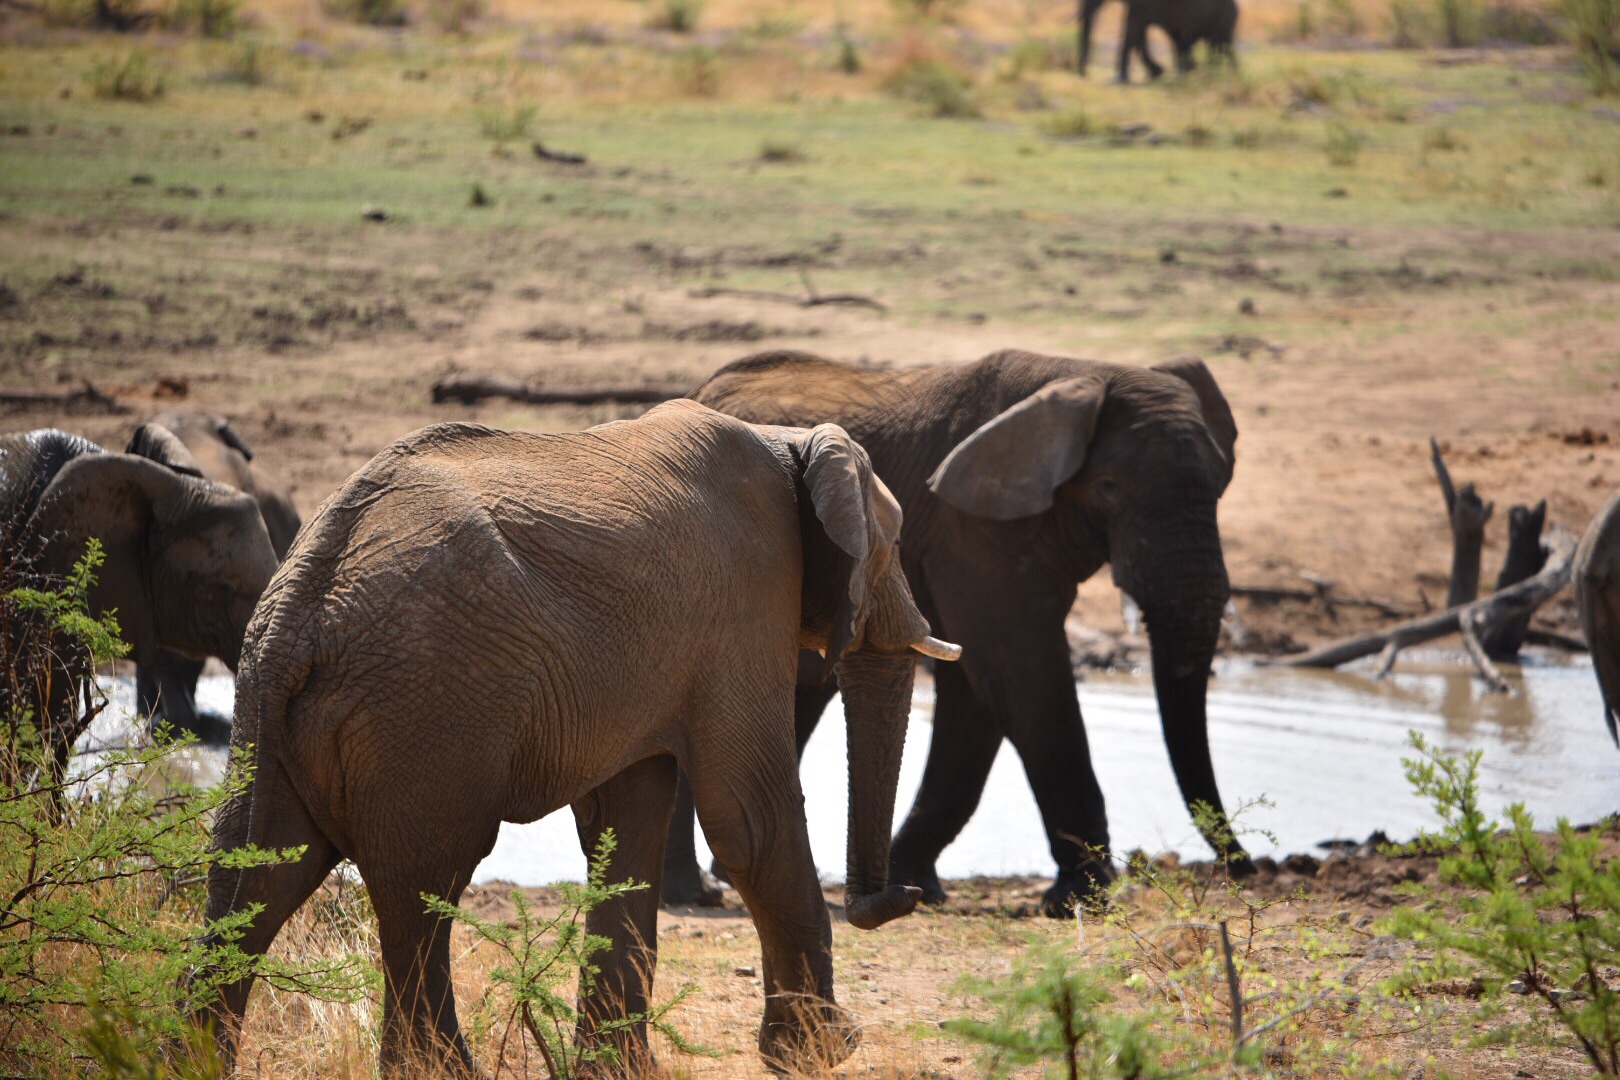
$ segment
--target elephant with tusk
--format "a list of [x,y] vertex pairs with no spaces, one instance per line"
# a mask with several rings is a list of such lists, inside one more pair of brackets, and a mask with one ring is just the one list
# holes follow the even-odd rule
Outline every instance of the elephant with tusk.
[[[758,1049],[776,1070],[847,1056],[857,1033],[834,999],[830,922],[811,855],[795,758],[794,684],[801,651],[817,651],[849,703],[850,825],[845,905],[849,923],[868,930],[913,911],[921,890],[888,882],[890,828],[917,651],[949,659],[957,648],[934,638],[912,599],[897,551],[902,512],[861,449],[840,427],[753,426],[690,401],[671,401],[636,419],[563,435],[532,435],[453,423],[427,428],[388,447],[329,498],[299,535],[247,632],[232,741],[257,756],[252,788],[221,811],[216,848],[303,846],[298,862],[237,871],[216,863],[209,876],[209,919],[264,905],[238,944],[246,954],[264,953],[282,925],[342,857],[357,865],[377,911],[385,980],[381,1064],[389,1076],[426,1063],[472,1072],[450,988],[450,924],[423,909],[423,893],[456,901],[504,822],[528,822],[571,804],[586,853],[609,828],[618,836],[608,880],[657,880],[680,767],[690,778],[698,816],[759,927],[766,1001]],[[650,1066],[644,1025],[615,1023],[646,1008],[656,961],[658,895],[648,889],[591,910],[586,928],[613,941],[592,994],[581,1002],[580,1042],[611,1045],[632,1071]],[[229,986],[211,1012],[228,1058],[251,986]]]

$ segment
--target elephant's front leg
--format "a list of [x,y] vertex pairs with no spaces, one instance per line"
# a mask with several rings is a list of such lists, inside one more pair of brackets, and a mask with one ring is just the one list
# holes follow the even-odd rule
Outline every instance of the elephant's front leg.
[[[614,1049],[619,1064],[615,1071],[638,1075],[651,1070],[652,1062],[644,1022],[612,1031],[610,1022],[647,1011],[657,958],[658,892],[650,887],[626,893],[594,908],[587,915],[586,932],[610,939],[612,947],[600,961],[600,973],[592,981],[582,972],[577,1041],[583,1049]],[[603,832],[612,828],[617,844],[609,863],[606,881],[611,884],[631,881],[652,887],[662,871],[664,846],[675,801],[677,768],[674,757],[659,756],[634,764],[572,805],[582,848],[590,858]]]
[[[810,849],[796,759],[788,737],[712,750],[689,765],[699,820],[717,856],[748,908],[760,938],[766,1003],[758,1044],[768,1066],[779,1072],[830,1067],[847,1058],[857,1043],[857,1033],[847,1014],[834,1003],[830,921]],[[749,724],[746,729],[759,732],[764,726]]]

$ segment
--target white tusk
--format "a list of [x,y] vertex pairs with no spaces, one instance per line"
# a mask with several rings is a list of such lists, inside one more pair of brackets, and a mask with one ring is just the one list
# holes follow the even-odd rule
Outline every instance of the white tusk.
[[926,635],[921,641],[912,644],[911,648],[924,655],[943,661],[958,661],[963,653],[960,646]]

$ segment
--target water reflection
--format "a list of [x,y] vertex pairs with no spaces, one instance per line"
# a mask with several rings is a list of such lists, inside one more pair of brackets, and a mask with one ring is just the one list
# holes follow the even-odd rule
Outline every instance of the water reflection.
[[[1378,827],[1399,838],[1435,824],[1428,808],[1411,795],[1399,763],[1413,728],[1449,752],[1483,749],[1482,786],[1489,811],[1519,800],[1547,825],[1560,815],[1583,823],[1620,810],[1620,757],[1601,721],[1598,693],[1589,663],[1528,663],[1514,680],[1523,692],[1512,697],[1488,693],[1457,656],[1437,651],[1407,654],[1391,676],[1377,683],[1361,671],[1305,671],[1223,661],[1210,687],[1211,752],[1228,806],[1263,796],[1273,805],[1249,812],[1248,825],[1269,830],[1277,839],[1247,838],[1255,852],[1308,850],[1324,838],[1362,838]],[[1189,857],[1209,854],[1186,817],[1164,747],[1149,676],[1141,673],[1091,676],[1078,688],[1096,769],[1105,794],[1115,849],[1176,850]],[[1038,813],[1016,754],[1004,743],[975,816],[939,861],[941,875],[1049,873],[1052,865]],[[813,851],[825,876],[839,877],[845,862],[847,780],[842,708],[836,699],[807,750],[802,772]],[[530,885],[583,876],[584,864],[567,810],[532,825],[504,827],[495,851],[478,869],[477,881],[501,878]],[[902,764],[897,814],[905,813],[919,784],[931,729],[932,686],[920,677]],[[98,721],[92,739],[119,741],[129,730],[134,695],[129,680],[114,681],[114,707]],[[198,690],[206,707],[231,712],[230,678],[207,677]],[[199,771],[216,771],[224,755],[203,753]]]

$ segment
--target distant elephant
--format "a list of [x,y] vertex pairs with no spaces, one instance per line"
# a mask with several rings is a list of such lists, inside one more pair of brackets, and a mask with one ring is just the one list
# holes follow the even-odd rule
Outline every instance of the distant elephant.
[[[919,890],[887,885],[890,826],[914,669],[912,649],[949,657],[957,650],[929,637],[895,555],[902,514],[857,444],[831,424],[804,430],[753,427],[688,401],[669,402],[636,419],[563,435],[532,435],[457,423],[432,426],[393,444],[347,481],[303,529],[250,625],[238,685],[232,744],[257,752],[252,789],[221,810],[215,848],[306,846],[297,863],[239,871],[213,865],[208,918],[265,905],[238,945],[256,956],[341,857],[357,864],[378,915],[385,981],[382,1057],[385,1074],[424,1062],[473,1069],[456,1017],[449,968],[450,923],[423,911],[424,892],[456,901],[505,821],[530,822],[571,803],[586,853],[608,827],[618,834],[609,880],[656,881],[680,763],[691,779],[700,819],[754,918],[761,939],[766,1006],[758,1044],[767,1061],[786,1068],[807,1053],[851,1045],[855,1033],[834,1001],[830,924],[809,847],[794,747],[793,694],[800,649],[823,650],[849,703],[850,823],[846,908],[849,923],[870,929],[913,910]],[[591,911],[586,929],[614,940],[593,995],[582,1001],[581,1042],[613,1041],[629,1063],[646,1064],[645,1028],[604,1032],[604,1024],[646,1007],[656,958],[658,894],[644,890]],[[229,1058],[251,986],[232,985],[211,1012]]]
[[[284,558],[300,525],[299,516],[287,492],[253,463],[253,452],[225,418],[183,410],[168,410],[153,417],[134,431],[126,451],[243,491],[255,499],[277,558]],[[230,738],[227,719],[198,712],[194,692],[205,660],[162,649],[152,662],[137,664],[136,680],[138,709],[155,724],[166,720],[178,731],[191,731],[206,743],[222,745]]]
[[[1201,360],[1181,357],[1148,369],[1006,350],[967,365],[886,370],[852,366],[793,351],[758,354],[724,367],[690,396],[749,422],[785,424],[839,423],[861,443],[907,515],[901,562],[919,606],[934,628],[966,649],[962,663],[938,669],[932,741],[920,792],[893,845],[890,874],[896,881],[922,887],[925,903],[945,900],[934,863],[972,815],[1003,737],[1014,742],[1039,806],[1058,872],[1042,906],[1059,917],[1112,878],[1105,802],[1092,768],[1064,626],[1079,584],[1110,562],[1114,582],[1136,600],[1147,618],[1154,682],[1171,763],[1188,808],[1201,801],[1224,818],[1206,731],[1206,685],[1229,590],[1217,521],[1217,502],[1232,478],[1236,427],[1225,397]],[[684,819],[677,819],[664,883],[668,902],[705,900]],[[796,709],[801,750],[835,690],[810,670],[802,676]],[[1245,850],[1218,828],[1204,834],[1236,874],[1253,870]]]
[[[1184,74],[1194,70],[1193,48],[1201,40],[1208,43],[1212,55],[1235,65],[1233,47],[1238,10],[1235,0],[1126,0],[1127,12],[1125,27],[1119,46],[1116,81],[1129,82],[1129,53],[1135,51],[1152,79],[1160,77],[1164,69],[1151,56],[1147,39],[1147,28],[1158,25],[1173,40],[1178,71]],[[1097,12],[1108,0],[1080,0],[1079,13],[1078,72],[1084,76],[1088,63],[1092,28]]]
[[1590,652],[1602,699],[1604,719],[1611,737],[1620,745],[1620,653],[1620,490],[1600,510],[1576,549],[1573,568],[1574,591],[1583,631]]
[[[234,669],[252,608],[278,563],[256,505],[242,493],[142,457],[108,453],[94,443],[56,429],[0,436],[0,524],[7,556],[29,560],[35,573],[61,577],[83,556],[89,538],[100,539],[106,556],[89,599],[92,612],[113,611],[137,663],[151,663],[164,648],[196,656],[218,656]],[[52,679],[47,700],[34,701],[60,766],[78,734],[73,688],[90,672],[74,669]]]

